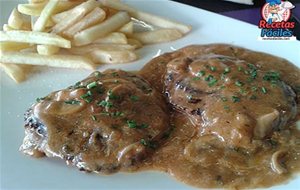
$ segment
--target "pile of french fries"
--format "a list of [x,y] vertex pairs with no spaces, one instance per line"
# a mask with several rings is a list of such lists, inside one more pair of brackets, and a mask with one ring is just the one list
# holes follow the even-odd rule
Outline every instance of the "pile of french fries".
[[[1,66],[4,70],[12,79],[18,83],[25,80],[33,65],[40,66],[44,66],[70,68],[95,69],[97,65],[102,64],[129,63],[138,59],[135,50],[142,47],[143,45],[166,42],[178,39],[185,35],[191,30],[190,26],[167,19],[138,10],[125,4],[118,0],[28,0],[28,4],[19,4],[17,8],[13,9],[7,23],[3,27],[3,31],[0,31],[0,62]],[[146,23],[156,29],[139,32],[135,30],[136,21]]]

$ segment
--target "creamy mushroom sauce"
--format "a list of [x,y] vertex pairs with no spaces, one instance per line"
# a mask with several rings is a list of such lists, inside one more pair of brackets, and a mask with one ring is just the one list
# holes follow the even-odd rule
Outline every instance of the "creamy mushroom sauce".
[[[214,59],[223,56],[238,60],[243,66],[243,62],[249,63],[257,69],[257,80],[256,84],[265,86],[259,86],[259,92],[255,95],[257,100],[251,100],[253,94],[246,91],[246,95],[238,94],[239,102],[229,96],[225,102],[224,107],[217,106],[211,101],[207,107],[213,106],[214,112],[230,119],[227,114],[239,112],[240,103],[250,111],[257,113],[265,109],[258,104],[264,104],[261,100],[271,103],[279,104],[278,108],[283,105],[275,89],[264,76],[268,73],[273,72],[279,74],[282,81],[291,86],[296,95],[295,100],[298,105],[291,105],[296,107],[295,113],[287,123],[279,129],[274,129],[266,135],[254,137],[255,128],[251,133],[241,133],[242,138],[237,141],[233,138],[228,137],[217,129],[211,130],[224,137],[223,141],[205,133],[201,133],[203,122],[189,116],[190,112],[175,107],[172,114],[173,130],[168,140],[142,168],[162,170],[169,173],[184,183],[203,188],[245,188],[268,187],[282,182],[290,178],[300,170],[300,133],[296,126],[296,121],[300,119],[299,108],[300,96],[299,92],[300,82],[300,72],[298,68],[286,60],[267,54],[253,51],[242,48],[224,44],[213,44],[209,45],[201,45],[189,46],[174,52],[165,54],[150,61],[139,73],[162,93],[166,91],[165,81],[169,79],[167,67],[176,67],[176,60],[179,64],[185,61],[192,62],[188,59],[196,60],[187,67],[182,69],[185,73],[189,69],[193,74],[196,67],[198,72],[191,81],[193,87],[193,82],[202,83],[208,75],[219,76],[215,74],[226,59]],[[246,76],[251,75],[235,65],[231,65],[229,74],[236,73],[243,86],[234,80],[225,85],[228,88],[241,89],[247,86]],[[177,92],[176,97],[169,97],[166,101],[175,100],[185,106],[186,102],[182,100],[181,93]],[[222,86],[222,79],[215,77],[219,80],[210,88],[212,89]],[[176,70],[177,74],[182,77],[180,69]],[[171,80],[175,83],[177,79],[173,75]],[[226,72],[226,68],[221,67],[222,71]],[[204,77],[201,71],[207,72]],[[205,64],[210,66],[205,69]],[[226,104],[231,110],[226,109]],[[251,69],[245,70],[251,73]],[[233,131],[236,126],[232,126]]]
[[[241,141],[236,141],[228,136],[222,139],[222,132],[217,133],[217,129],[212,129],[215,133],[201,133],[203,122],[197,118],[193,118],[192,113],[176,105],[172,101],[170,115],[171,125],[171,130],[163,134],[167,138],[156,147],[154,148],[152,153],[145,156],[145,160],[137,163],[133,166],[127,167],[121,167],[119,171],[134,172],[145,170],[157,170],[169,173],[176,178],[184,183],[198,187],[210,188],[214,188],[218,187],[223,188],[242,188],[265,187],[271,186],[287,180],[300,169],[300,132],[296,128],[296,121],[300,119],[299,111],[300,107],[299,103],[300,97],[299,91],[300,83],[300,72],[298,68],[285,60],[274,56],[224,44],[213,44],[211,45],[201,45],[189,46],[174,52],[162,55],[150,61],[138,74],[148,81],[158,92],[165,93],[166,91],[167,70],[168,64],[177,59],[186,58],[192,58],[197,60],[197,57],[206,56],[216,57],[225,56],[244,61],[251,64],[260,71],[258,75],[270,71],[278,73],[282,81],[291,87],[296,94],[291,95],[297,104],[294,111],[296,115],[290,114],[284,126],[274,129],[268,129],[264,134],[254,137],[253,126],[249,132],[243,133]],[[234,109],[230,110],[216,107],[218,114],[238,111],[237,104],[241,104],[246,107],[248,106],[250,111],[255,111],[255,103],[263,103],[259,101],[239,99],[237,102],[235,97],[232,101],[230,98],[226,104]],[[31,137],[27,134],[22,147],[24,152],[34,154],[39,153],[36,150],[37,145],[32,143]],[[256,94],[256,98],[264,97],[266,93],[281,93],[280,89],[275,90],[271,90],[272,86],[271,81],[267,81],[265,89],[260,88],[260,92]],[[283,98],[277,94],[272,95],[268,94],[273,102]],[[94,163],[93,158],[89,158],[84,161]],[[220,69],[217,61],[215,69],[208,68],[208,70]],[[166,96],[165,101],[169,102],[171,97]],[[202,74],[194,76],[201,78],[196,80],[201,80]],[[47,146],[47,142],[43,142],[43,146]],[[263,80],[261,75],[257,80]],[[238,98],[244,98],[249,96],[242,96]],[[225,129],[230,131],[230,126]],[[218,83],[223,82],[219,78]],[[208,109],[214,109],[208,105]],[[291,107],[290,112],[294,112]],[[234,86],[240,86],[240,83]],[[25,133],[31,133],[29,130]],[[246,142],[242,141],[247,138]],[[205,61],[201,64],[206,64]]]

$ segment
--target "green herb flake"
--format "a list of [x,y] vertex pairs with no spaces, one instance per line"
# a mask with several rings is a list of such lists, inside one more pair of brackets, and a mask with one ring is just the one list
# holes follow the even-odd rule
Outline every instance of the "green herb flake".
[[42,101],[46,99],[46,97],[40,97],[42,98],[38,98],[37,97],[36,102],[40,103]]
[[93,82],[92,82],[87,85],[87,89],[91,89],[97,87],[97,82],[95,81]]
[[245,84],[240,81],[238,79],[235,83],[236,86],[241,87]]
[[280,80],[280,74],[278,72],[270,71],[268,72],[263,76],[263,80],[268,81],[275,83],[279,80]]
[[111,115],[114,117],[119,117],[124,116],[124,113],[122,112],[119,111],[115,112]]
[[216,83],[217,85],[218,80],[214,78],[210,80],[208,84],[210,88],[211,87],[215,85]]
[[98,71],[96,71],[95,73],[94,71],[94,76],[98,78],[100,78],[102,75],[102,73]]
[[113,94],[111,90],[110,91],[109,89],[108,94],[109,99],[115,100],[121,98],[118,96]]
[[214,66],[210,66],[210,70],[214,72],[215,71],[218,69]]
[[130,95],[130,100],[135,102],[139,100],[139,97],[134,95],[132,95],[131,97]]
[[229,100],[225,97],[221,97],[221,99],[223,102],[227,102]]
[[143,124],[139,126],[139,128],[144,129],[149,127],[149,125],[145,124]]
[[261,90],[263,94],[266,94],[267,93],[267,89],[265,87],[261,87]]
[[240,102],[240,98],[236,96],[232,96],[232,101],[235,103]]
[[209,74],[206,78],[205,76],[205,81],[211,81],[209,80],[214,79],[214,76],[210,75]]
[[227,74],[231,72],[229,71],[231,71],[229,67],[226,67],[223,73],[223,74]]
[[240,72],[244,70],[245,69],[241,66],[239,66],[238,68],[238,72],[239,70]]
[[202,70],[203,71],[199,71],[197,74],[198,77],[202,77],[205,76],[206,72]]
[[117,72],[113,72],[111,75],[114,77],[119,76]]
[[200,77],[196,77],[192,78],[193,81],[197,81],[200,80]]
[[230,107],[226,105],[227,106],[222,107],[227,111],[231,110],[230,109]]
[[81,102],[77,100],[68,100],[63,102],[66,104],[75,105],[79,105]]
[[137,128],[137,125],[135,121],[133,120],[127,120],[127,124],[129,128]]
[[142,145],[147,146],[148,146],[148,142],[144,139],[141,139],[140,142]]
[[102,101],[97,103],[98,106],[106,107],[109,108],[110,108],[114,105],[112,103],[108,101],[102,100]]
[[250,88],[252,89],[251,90],[255,92],[259,89],[255,86],[254,86]]

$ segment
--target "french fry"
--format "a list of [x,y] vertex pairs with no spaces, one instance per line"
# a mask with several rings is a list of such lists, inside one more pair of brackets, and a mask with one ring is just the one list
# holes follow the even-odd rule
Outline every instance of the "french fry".
[[60,48],[56,46],[46,45],[37,45],[37,52],[42,55],[51,55],[55,54],[59,52]]
[[164,28],[171,28],[176,29],[182,33],[185,34],[191,31],[192,26],[187,25],[168,19],[155,15],[141,11],[136,10],[136,9],[122,3],[123,2],[108,0],[101,0],[101,3],[106,6],[117,10],[123,11],[127,11],[131,16],[136,18],[137,19],[147,22],[149,24],[150,24]]
[[[28,4],[19,4],[18,7],[18,11],[26,15],[35,16],[40,16],[41,13],[43,9],[47,3],[47,1],[41,1],[43,2]],[[57,6],[53,12],[55,14],[64,11],[68,10],[73,7],[78,5],[84,1],[81,0],[77,0],[79,1],[59,1],[58,5]]]
[[131,62],[137,60],[138,57],[133,51],[125,50],[120,51],[116,50],[99,50],[99,49],[91,52],[90,55],[91,56],[93,61],[97,63],[118,64],[116,63],[126,63]]
[[45,5],[45,3],[43,2],[39,3],[31,4],[19,4],[17,9],[18,9],[19,12],[26,15],[37,16],[39,16],[41,12]]
[[4,24],[3,27],[3,31],[6,31],[17,30],[11,27],[7,24]]
[[54,22],[56,23],[60,22],[63,18],[64,20],[64,16],[65,18],[66,16],[71,14],[72,13],[72,9],[68,10],[65,10],[67,11],[61,12],[56,14],[51,17]]
[[56,33],[57,34],[61,33],[61,32],[77,22],[81,19],[89,12],[97,6],[98,6],[98,3],[94,0],[88,0],[88,1],[81,4],[73,8],[70,14],[67,15],[59,22],[52,28],[52,33]]
[[0,51],[4,52],[7,51],[18,51],[22,49],[29,48],[30,46],[29,44],[25,43],[9,42],[0,42]]
[[53,67],[69,68],[80,69],[87,69],[91,70],[95,69],[93,62],[89,59],[83,56],[69,55],[54,55],[50,56],[44,55],[40,55],[36,53],[32,53],[12,52],[7,52],[0,55],[0,62],[10,64],[20,64],[37,65]]
[[33,27],[33,31],[37,31],[40,32],[44,31],[44,30],[49,19],[53,13],[58,4],[59,0],[50,0],[46,5],[42,11],[39,17],[35,23]]
[[133,46],[137,49],[141,48],[143,45],[140,41],[137,40],[132,38],[128,38],[127,41],[129,45]]
[[88,14],[78,22],[74,25],[70,27],[70,28],[63,32],[63,36],[64,35],[68,37],[71,38],[77,33],[91,26],[101,22],[105,19],[106,15],[105,11],[98,7],[95,8],[95,9]]
[[23,65],[8,64],[0,63],[0,65],[3,69],[5,73],[17,83],[19,83],[26,80],[27,76],[26,77],[26,73],[23,67],[21,66]]
[[57,35],[41,32],[36,32],[24,31],[18,30],[20,31],[0,31],[0,41],[5,42],[12,42],[31,43],[36,44],[51,45],[60,47],[65,48],[70,48],[71,46],[71,42]]
[[34,3],[32,4],[37,3],[42,3],[48,0],[28,0],[29,3]]
[[127,38],[125,34],[118,32],[114,32],[112,33],[111,33],[104,37],[98,39],[93,42],[93,43],[98,44],[96,43],[103,44],[127,44]]
[[24,21],[23,22],[23,17],[19,11],[15,8],[14,8],[9,17],[8,22],[8,26],[15,29],[21,29],[22,26]]
[[119,12],[110,18],[101,23],[78,33],[74,36],[74,43],[77,47],[78,46],[86,45],[91,43],[95,40],[108,34],[116,30],[122,26],[130,21],[130,16],[125,12]]
[[139,41],[143,44],[151,44],[158,43],[167,42],[179,39],[180,38],[183,36],[178,30],[174,29],[158,29],[158,30],[143,32],[135,33],[130,36],[131,37]]
[[113,50],[121,51],[125,51],[129,50],[131,51],[135,50],[135,47],[130,45],[124,44],[92,44],[88,45],[79,47],[74,47],[70,49],[68,49],[69,52],[73,54],[80,55],[84,55],[90,53],[91,51],[98,50],[115,51]]
[[120,31],[118,32],[121,32],[127,34],[132,34],[134,30],[134,25],[132,21],[130,21],[130,22],[126,24],[118,30]]

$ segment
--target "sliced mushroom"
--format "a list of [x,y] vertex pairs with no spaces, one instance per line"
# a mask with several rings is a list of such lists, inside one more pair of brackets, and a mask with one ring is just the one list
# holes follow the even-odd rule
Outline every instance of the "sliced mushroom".
[[258,118],[257,119],[257,123],[254,132],[254,136],[259,139],[261,139],[265,137],[272,129],[275,126],[279,124],[279,115],[280,115],[278,111],[276,110],[273,111],[273,112],[263,115]]
[[271,166],[272,170],[278,174],[280,174],[287,173],[288,171],[284,165],[282,164],[285,156],[287,155],[287,151],[283,150],[279,150],[279,151],[274,152],[271,158]]

